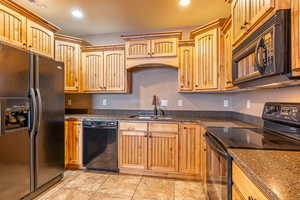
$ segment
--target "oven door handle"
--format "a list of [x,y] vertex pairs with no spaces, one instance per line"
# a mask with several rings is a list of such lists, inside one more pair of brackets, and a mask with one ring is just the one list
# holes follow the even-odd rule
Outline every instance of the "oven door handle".
[[207,142],[210,147],[215,151],[222,156],[227,159],[228,158],[230,157],[228,153],[223,149],[213,137],[206,133],[205,135],[206,139]]

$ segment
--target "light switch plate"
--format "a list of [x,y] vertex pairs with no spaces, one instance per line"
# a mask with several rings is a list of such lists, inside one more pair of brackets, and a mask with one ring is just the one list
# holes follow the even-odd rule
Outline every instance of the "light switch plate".
[[161,100],[160,105],[160,106],[165,107],[169,106],[168,105],[168,100]]
[[102,101],[102,105],[105,106],[107,105],[107,99],[103,99]]
[[250,109],[251,107],[251,101],[249,100],[248,99],[246,105],[247,109]]
[[182,101],[181,99],[177,101],[177,105],[178,107],[182,107],[183,105],[183,99]]
[[229,107],[229,100],[228,99],[224,99],[224,107]]

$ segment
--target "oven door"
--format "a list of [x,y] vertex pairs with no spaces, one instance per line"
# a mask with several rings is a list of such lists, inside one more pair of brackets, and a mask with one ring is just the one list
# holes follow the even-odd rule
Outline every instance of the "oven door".
[[231,156],[227,153],[225,149],[217,140],[214,136],[210,135],[208,131],[206,134],[207,148],[207,161],[206,165],[207,181],[206,179],[207,195],[209,200],[231,200],[232,174],[232,160]]

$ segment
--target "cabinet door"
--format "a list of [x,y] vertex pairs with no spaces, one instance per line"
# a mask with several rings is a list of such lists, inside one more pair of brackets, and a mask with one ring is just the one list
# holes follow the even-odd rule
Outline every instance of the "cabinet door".
[[[201,127],[201,168],[202,182],[205,183],[206,183],[207,179],[207,172],[206,167],[207,169],[206,165],[207,161],[207,153],[206,155],[207,146],[205,137],[206,129]],[[203,185],[205,194],[207,193],[207,185],[205,184]]]
[[119,136],[118,140],[119,148],[119,154],[118,152],[119,158],[119,168],[131,168],[142,169],[146,169],[147,165],[147,132],[131,131],[119,131]]
[[249,23],[249,1],[251,0],[235,0],[232,4],[232,14],[233,32],[233,42],[236,42],[246,31],[247,27],[247,23]]
[[194,47],[192,46],[183,46],[181,47],[180,48],[180,61],[179,74],[178,72],[179,78],[179,91],[192,91],[193,89],[193,71],[194,53]]
[[296,76],[300,76],[300,0],[293,0],[292,3],[292,56],[292,65],[293,75]]
[[230,27],[226,33],[224,33],[224,70],[225,77],[224,81],[224,85],[226,89],[227,88],[233,87],[232,78],[232,30]]
[[82,146],[82,136],[83,138],[82,131],[82,121],[74,121],[70,120],[65,122],[65,164],[67,168],[74,168],[74,169],[83,167],[82,166],[82,155],[83,157],[82,151],[83,147]]
[[149,132],[148,143],[148,169],[151,170],[161,172],[173,172],[178,171],[178,133],[160,132],[151,132],[150,134]]
[[275,0],[251,0],[249,1],[249,5],[250,5],[248,9],[249,9],[249,21],[247,21],[245,22],[251,26],[252,25],[253,25],[261,19],[269,10],[274,8],[275,6]]
[[0,40],[4,41],[16,46],[21,47],[25,47],[26,49],[26,18],[20,14],[2,5],[0,5]]
[[201,165],[200,166],[201,157],[201,130],[199,125],[186,124],[182,124],[180,129],[179,138],[179,171],[183,173],[190,174],[200,174],[201,169],[200,171]]
[[137,40],[133,41],[127,41],[126,44],[126,57],[129,58],[141,58],[150,57],[151,49],[151,41],[149,40],[142,40],[136,41]]
[[213,29],[196,37],[196,53],[195,76],[195,83],[194,88],[197,90],[203,90],[218,89],[218,81],[219,65],[218,46],[218,29]]
[[160,39],[152,40],[151,43],[151,56],[154,57],[174,56],[177,56],[177,52],[178,40],[177,38],[166,38],[164,39]]
[[27,21],[27,42],[28,49],[35,53],[36,53],[53,58],[54,56],[54,33],[50,31],[38,24],[32,21],[28,20]]
[[103,52],[85,52],[87,53],[82,53],[82,76],[81,80],[83,81],[82,86],[83,87],[83,91],[88,92],[94,92],[105,91],[107,86],[106,85],[107,80],[106,73],[107,75],[106,67],[104,67],[104,59]]
[[126,77],[125,60],[124,51],[120,50],[118,51],[105,51],[104,54],[104,67],[106,72],[105,74],[106,80],[106,84],[105,88],[107,92],[108,91],[116,92],[121,91],[119,92],[125,91],[126,83],[127,75]]
[[79,83],[80,63],[80,45],[72,43],[61,41],[55,41],[55,60],[64,62],[65,72],[64,70],[65,76],[65,91],[75,92],[79,91]]

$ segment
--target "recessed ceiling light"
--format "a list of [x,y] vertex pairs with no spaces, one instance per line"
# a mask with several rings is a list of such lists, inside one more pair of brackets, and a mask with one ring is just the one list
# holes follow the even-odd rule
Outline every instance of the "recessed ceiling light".
[[191,0],[180,0],[179,4],[184,7],[189,5],[191,2]]
[[84,16],[82,11],[79,9],[73,9],[71,12],[72,16],[78,19],[84,18],[82,17]]

